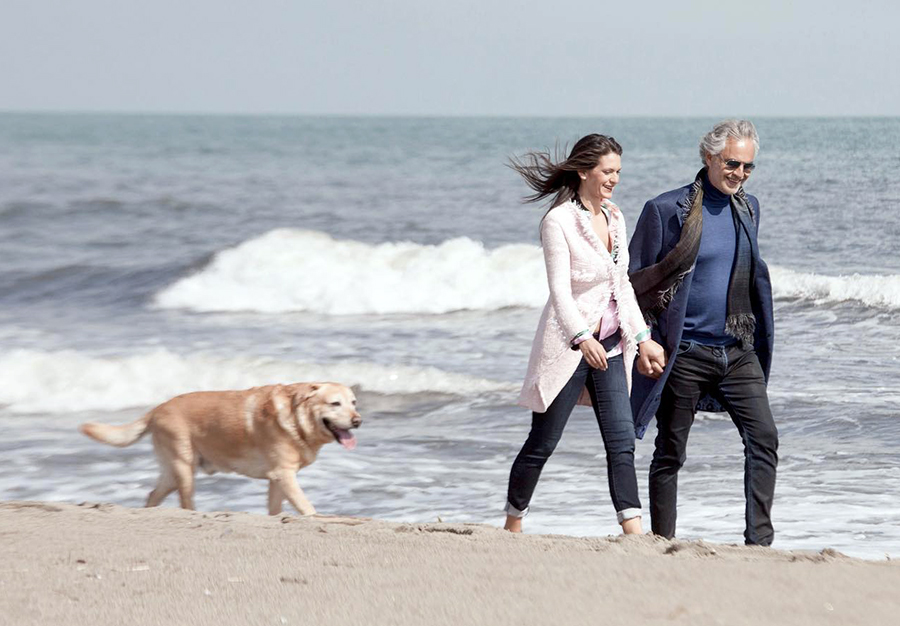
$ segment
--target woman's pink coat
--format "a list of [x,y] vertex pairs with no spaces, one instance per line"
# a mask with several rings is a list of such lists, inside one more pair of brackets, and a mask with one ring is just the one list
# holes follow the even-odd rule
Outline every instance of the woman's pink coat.
[[[636,335],[647,327],[636,301],[627,271],[629,264],[625,223],[620,210],[610,202],[606,205],[611,211],[610,231],[618,254],[616,263],[592,228],[589,213],[570,201],[549,210],[541,225],[541,237],[550,292],[550,297],[543,311],[534,340],[524,383],[518,403],[538,413],[543,413],[569,380],[582,358],[581,350],[571,350],[570,343],[576,334],[586,329],[595,330],[612,297],[617,303],[622,336],[625,371],[630,390],[632,366],[637,352]],[[590,405],[590,398],[585,387],[577,403]]]

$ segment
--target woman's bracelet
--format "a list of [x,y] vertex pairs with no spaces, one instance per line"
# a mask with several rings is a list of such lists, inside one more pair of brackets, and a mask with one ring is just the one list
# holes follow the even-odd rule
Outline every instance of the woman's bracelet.
[[646,328],[646,329],[638,333],[635,338],[636,343],[640,343],[644,341],[650,337],[651,332],[650,328]]
[[570,342],[570,346],[574,349],[581,343],[586,340],[591,336],[590,329],[585,329],[580,332],[576,334]]

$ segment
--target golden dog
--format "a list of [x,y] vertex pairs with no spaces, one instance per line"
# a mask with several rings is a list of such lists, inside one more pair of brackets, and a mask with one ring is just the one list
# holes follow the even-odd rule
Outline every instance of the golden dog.
[[285,497],[302,516],[314,514],[315,510],[297,483],[296,472],[314,461],[321,446],[335,440],[348,449],[354,449],[356,441],[351,429],[359,427],[362,420],[356,409],[356,398],[348,387],[335,383],[296,383],[298,384],[265,386],[239,391],[194,392],[178,396],[158,406],[133,423],[121,426],[87,422],[78,428],[82,433],[101,442],[120,447],[128,446],[150,431],[161,472],[156,486],[149,495],[146,506],[157,506],[173,491],[178,490],[181,507],[193,510],[194,475],[198,466],[206,472],[226,471],[269,480],[268,509],[271,515],[280,514]]

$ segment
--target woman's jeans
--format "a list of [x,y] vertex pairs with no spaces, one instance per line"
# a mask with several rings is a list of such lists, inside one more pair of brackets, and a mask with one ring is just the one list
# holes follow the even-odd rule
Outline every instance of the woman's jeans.
[[508,515],[521,517],[525,515],[544,464],[553,452],[583,388],[587,387],[605,446],[609,489],[619,522],[642,515],[634,464],[635,434],[622,354],[608,359],[608,369],[604,371],[590,367],[583,358],[571,378],[544,413],[532,413],[532,430],[513,464],[510,476],[506,511]]

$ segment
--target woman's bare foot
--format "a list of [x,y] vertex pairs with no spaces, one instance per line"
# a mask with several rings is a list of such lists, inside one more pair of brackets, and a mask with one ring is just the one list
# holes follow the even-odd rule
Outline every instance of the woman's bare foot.
[[623,534],[643,534],[641,521],[641,517],[636,517],[623,521],[621,525],[623,530]]
[[507,515],[505,524],[504,529],[510,532],[517,533],[522,533],[522,518]]

